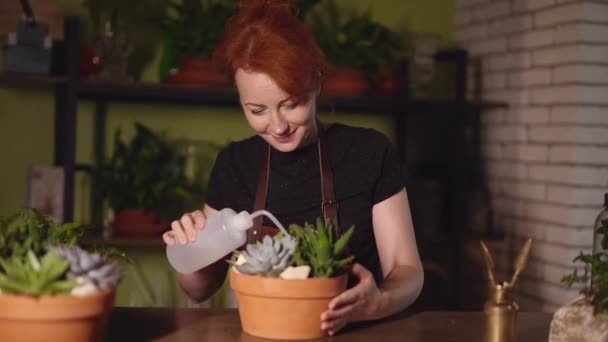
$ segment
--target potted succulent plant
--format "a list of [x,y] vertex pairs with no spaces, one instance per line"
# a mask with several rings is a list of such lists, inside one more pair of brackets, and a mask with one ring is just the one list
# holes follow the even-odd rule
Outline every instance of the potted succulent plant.
[[[6,218],[0,218],[0,341],[98,341],[102,339],[108,315],[113,306],[116,287],[122,276],[118,263],[107,255],[96,252],[87,251],[77,246],[77,242],[84,232],[84,227],[73,223],[57,225],[36,210],[19,212]],[[113,255],[117,250],[109,250]]]
[[342,236],[335,236],[336,228],[332,222],[317,219],[316,229],[308,223],[303,226],[293,224],[289,228],[290,235],[278,234],[272,237],[266,235],[261,242],[247,245],[243,251],[236,252],[231,261],[230,284],[236,295],[242,327],[245,332],[258,337],[281,339],[311,339],[326,336],[321,327],[320,314],[326,310],[331,299],[345,290],[347,285],[347,267],[353,262],[353,257],[346,254],[348,242],[354,231],[353,225]]
[[237,12],[236,1],[222,0],[187,0],[175,1],[169,1],[169,10],[168,15],[160,20],[161,24],[165,31],[166,37],[164,56],[161,65],[161,78],[172,83],[201,84],[212,86],[225,86],[230,84],[230,80],[212,60],[213,52],[223,34],[225,25],[228,19]]
[[154,132],[140,123],[135,123],[136,133],[129,143],[122,142],[120,129],[115,134],[113,154],[110,159],[102,164],[96,171],[96,176],[103,196],[108,202],[113,211],[113,221],[109,224],[115,233],[126,236],[154,236],[159,235],[166,230],[170,219],[184,208],[174,208],[174,204],[196,192],[197,187],[192,184],[186,175],[186,156],[173,144],[165,137]]
[[562,282],[569,287],[577,285],[582,287],[581,296],[571,303],[560,308],[555,312],[550,325],[549,342],[574,341],[587,342],[596,341],[607,341],[608,335],[608,220],[601,220],[601,224],[596,230],[596,234],[601,240],[601,250],[590,254],[581,252],[573,261],[583,263],[584,267],[583,274],[578,273],[577,270],[563,277]]

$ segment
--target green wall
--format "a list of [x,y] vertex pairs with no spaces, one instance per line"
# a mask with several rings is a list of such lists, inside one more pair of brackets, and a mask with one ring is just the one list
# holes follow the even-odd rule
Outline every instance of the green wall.
[[[38,164],[51,164],[53,156],[53,124],[54,106],[53,93],[50,88],[25,88],[0,86],[0,210],[0,216],[8,214],[26,204],[26,171],[28,166]],[[132,124],[136,119],[153,128],[167,130],[170,137],[213,140],[220,143],[248,136],[252,133],[239,111],[229,109],[173,105],[119,104],[112,103],[110,107],[107,130],[109,139],[116,127],[122,127],[127,138],[132,130]],[[451,37],[452,0],[339,0],[344,7],[353,6],[359,9],[371,9],[375,18],[396,29],[402,28],[406,24],[411,31],[430,31],[440,33],[448,43]],[[93,104],[89,101],[81,101],[78,110],[77,160],[80,164],[92,161]],[[374,127],[393,137],[389,120],[371,115],[345,116],[336,115],[330,119],[358,125]],[[85,193],[88,181],[85,177],[77,177],[77,199],[81,205],[76,208],[76,219],[87,221],[88,198]],[[144,80],[156,81],[157,57],[146,69],[143,75]],[[68,3],[76,2],[63,0]]]

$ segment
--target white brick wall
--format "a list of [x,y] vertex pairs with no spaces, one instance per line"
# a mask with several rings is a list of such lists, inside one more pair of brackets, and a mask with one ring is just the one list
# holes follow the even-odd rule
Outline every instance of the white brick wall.
[[455,19],[455,40],[468,50],[475,59],[481,60],[483,100],[507,101],[510,109],[489,111],[482,114],[481,150],[484,161],[485,179],[491,198],[495,228],[503,229],[512,242],[497,262],[498,269],[510,274],[515,254],[525,237],[535,238],[532,260],[517,290],[521,309],[554,310],[576,296],[576,290],[566,289],[560,282],[561,276],[573,270],[572,260],[581,250],[589,251],[592,241],[592,224],[603,201],[603,193],[608,191],[608,1],[562,0],[456,0]]

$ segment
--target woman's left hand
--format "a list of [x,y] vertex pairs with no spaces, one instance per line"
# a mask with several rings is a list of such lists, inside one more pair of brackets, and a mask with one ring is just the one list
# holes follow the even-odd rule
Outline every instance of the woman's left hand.
[[355,286],[345,291],[331,300],[329,304],[329,309],[321,315],[321,328],[329,333],[329,335],[334,335],[337,331],[341,329],[349,322],[375,319],[381,317],[380,312],[382,293],[378,287],[371,272],[360,264],[355,263],[350,270],[350,273],[360,280]]

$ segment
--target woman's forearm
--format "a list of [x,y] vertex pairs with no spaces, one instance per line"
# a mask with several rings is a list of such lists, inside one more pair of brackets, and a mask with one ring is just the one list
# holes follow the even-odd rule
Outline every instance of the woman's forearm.
[[194,302],[199,303],[204,301],[213,295],[222,285],[226,277],[227,265],[224,259],[220,259],[220,260],[194,273],[188,274],[177,273],[177,280],[183,290]]
[[396,266],[387,276],[380,287],[381,294],[381,298],[378,309],[378,318],[386,317],[399,312],[411,305],[419,296],[423,287],[424,277],[422,269],[411,266]]

